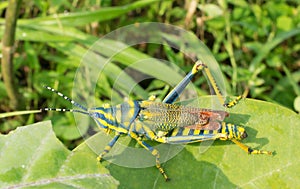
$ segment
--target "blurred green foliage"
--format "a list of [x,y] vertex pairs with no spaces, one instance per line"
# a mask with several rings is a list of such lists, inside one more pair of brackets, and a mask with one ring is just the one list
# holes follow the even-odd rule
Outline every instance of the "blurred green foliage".
[[[127,0],[115,1],[109,0],[101,1],[95,0],[77,1],[35,1],[22,1],[16,32],[16,50],[14,56],[14,76],[18,84],[17,88],[23,96],[27,110],[33,110],[45,107],[70,107],[69,103],[54,96],[41,87],[44,83],[70,96],[73,86],[74,76],[83,55],[94,42],[102,36],[123,26],[145,22],[158,22],[176,25],[194,33],[209,47],[218,61],[227,81],[227,90],[230,95],[241,94],[246,87],[251,89],[248,97],[274,102],[295,110],[299,107],[299,103],[300,89],[299,85],[300,81],[300,6],[298,1],[256,1],[250,2],[242,0],[212,1],[173,0],[165,1],[154,0],[134,1]],[[49,113],[26,116],[12,117],[0,120],[0,132],[6,133],[18,126],[50,119],[54,122],[54,129],[59,138],[71,148],[77,145],[80,135],[74,127],[74,120],[72,114]],[[136,50],[129,50],[125,57],[115,60],[115,69],[122,70],[128,65],[131,57],[137,58],[146,56],[169,60],[186,72],[190,70],[192,66],[191,60],[174,49],[153,44],[144,44],[135,47]],[[104,75],[97,84],[96,103],[100,105],[109,101],[113,93],[114,98],[123,99],[124,87],[118,91],[112,90],[113,81],[110,75]],[[143,99],[149,94],[154,94],[161,98],[171,89],[155,79],[141,84],[137,93],[133,94],[132,98]],[[2,79],[0,85],[0,108],[3,113],[12,111],[8,105],[8,99]],[[199,94],[208,94],[208,89],[205,78],[200,74],[195,80]],[[0,4],[0,35],[3,39],[4,23],[4,17],[8,2],[3,0]],[[118,48],[118,44],[106,44],[108,48]],[[135,74],[128,74],[133,82]],[[132,68],[137,72],[137,68]],[[174,75],[178,71],[174,70]]]

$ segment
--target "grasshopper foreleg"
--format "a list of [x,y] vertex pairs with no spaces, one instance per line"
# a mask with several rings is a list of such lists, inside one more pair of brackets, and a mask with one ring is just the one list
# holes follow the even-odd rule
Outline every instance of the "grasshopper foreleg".
[[108,144],[104,149],[104,150],[97,158],[98,161],[100,162],[102,160],[103,156],[107,154],[108,152],[109,154],[109,152],[116,142],[120,136],[120,133],[116,133],[116,135],[114,137]]

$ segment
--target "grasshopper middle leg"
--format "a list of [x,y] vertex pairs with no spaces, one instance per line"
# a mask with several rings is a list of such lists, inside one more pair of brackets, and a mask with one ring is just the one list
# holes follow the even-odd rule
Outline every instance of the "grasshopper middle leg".
[[154,156],[155,156],[156,160],[156,165],[157,169],[158,169],[165,179],[167,181],[171,180],[170,179],[165,172],[163,168],[162,168],[159,160],[160,156],[158,150],[157,150],[145,142],[141,140],[137,134],[133,132],[131,132],[129,133],[132,138],[133,138],[142,146],[147,150]]

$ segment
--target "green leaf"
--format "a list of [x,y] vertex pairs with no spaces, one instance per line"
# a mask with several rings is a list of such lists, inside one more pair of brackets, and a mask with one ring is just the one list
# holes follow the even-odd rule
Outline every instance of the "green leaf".
[[0,10],[2,10],[6,8],[7,8],[8,4],[8,1],[4,1],[6,2],[0,2]]
[[51,16],[25,20],[26,19],[22,20],[19,21],[23,24],[33,24],[52,25],[75,26],[80,26],[88,24],[92,22],[101,22],[113,19],[125,14],[126,13],[133,10],[147,6],[154,4],[152,3],[157,3],[160,1],[156,0],[142,0],[144,1],[139,1],[123,6],[108,7],[104,7],[98,10],[94,11],[85,11],[73,13],[68,13],[56,14]]
[[284,30],[284,31],[288,31],[292,29],[293,27],[293,22],[292,18],[284,15],[282,16],[281,16],[277,19],[277,23],[276,24],[278,28]]
[[[131,168],[118,166],[112,163],[107,166],[113,176],[120,181],[120,188],[205,188],[275,188],[292,188],[300,184],[298,177],[300,168],[299,160],[300,152],[298,146],[300,138],[299,128],[300,126],[300,116],[288,109],[278,105],[262,101],[250,99],[245,99],[229,111],[231,116],[225,120],[228,122],[244,126],[249,136],[241,142],[256,149],[275,151],[275,155],[271,156],[267,155],[249,155],[232,142],[216,140],[212,143],[206,142],[191,144],[187,145],[181,152],[172,159],[163,164],[163,167],[171,179],[167,184],[155,166],[144,168]],[[199,104],[204,107],[209,107],[217,98],[207,97],[200,97],[199,103],[190,105],[199,107]],[[137,156],[129,156],[134,161],[144,161]],[[116,158],[123,153],[127,153],[126,149],[121,154],[113,155],[108,160]],[[164,159],[167,152],[161,152],[161,159]],[[112,150],[120,150],[117,145]],[[98,137],[99,147],[102,143]],[[126,138],[130,137],[122,137],[121,141]],[[88,144],[93,137],[87,141]],[[153,157],[153,166],[155,161]]]
[[260,48],[257,51],[259,52],[252,60],[250,64],[249,70],[252,72],[258,67],[260,62],[270,53],[272,49],[276,47],[277,45],[281,43],[285,40],[295,35],[298,35],[300,32],[300,28],[296,28],[289,31],[283,32],[281,33],[273,39],[273,40],[266,43]]
[[249,5],[249,3],[243,0],[228,0],[228,2],[236,6],[241,7],[248,7]]
[[294,100],[294,109],[299,112],[300,112],[300,96],[297,96]]
[[201,4],[198,6],[200,10],[205,12],[205,14],[209,16],[211,18],[217,17],[222,15],[223,14],[223,10],[221,9],[222,8],[214,4],[205,4],[203,5]]
[[35,187],[54,188],[116,188],[118,183],[117,181],[110,176],[109,172],[98,163],[95,158],[96,156],[93,154],[81,151],[75,151],[71,152],[63,146],[59,140],[55,136],[51,128],[51,123],[47,121],[23,127],[19,127],[7,135],[0,135],[0,161],[2,162],[0,165],[0,182],[1,188],[31,188]]
[[[35,41],[46,42],[52,41],[56,42],[61,41],[67,42],[72,40],[76,37],[80,36],[79,32],[74,29],[75,26],[83,26],[90,23],[95,22],[101,22],[114,19],[126,14],[131,11],[151,5],[154,3],[158,3],[161,1],[155,0],[142,0],[144,1],[139,1],[126,5],[122,6],[108,7],[104,7],[98,10],[94,11],[87,11],[57,14],[45,17],[41,17],[26,19],[19,19],[16,32],[16,39]],[[2,37],[4,31],[4,27],[5,19],[0,19],[0,36]],[[70,33],[75,34],[75,36],[70,37]],[[5,5],[0,4],[0,8]]]

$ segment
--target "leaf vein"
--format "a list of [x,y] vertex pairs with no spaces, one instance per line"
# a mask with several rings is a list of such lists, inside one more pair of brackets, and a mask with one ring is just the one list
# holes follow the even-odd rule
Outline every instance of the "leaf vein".
[[69,184],[64,182],[69,181],[75,180],[78,181],[79,179],[83,179],[100,178],[109,178],[110,176],[110,174],[77,174],[79,175],[66,176],[62,176],[48,179],[44,179],[38,180],[34,182],[23,183],[5,188],[3,189],[8,189],[28,187],[36,186],[47,185],[53,183],[58,183]]

